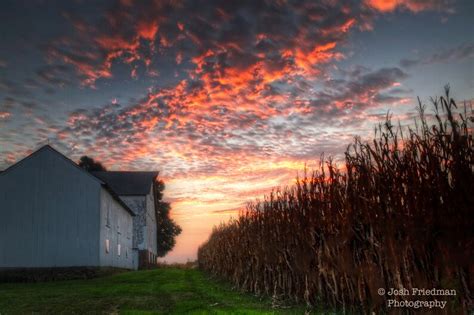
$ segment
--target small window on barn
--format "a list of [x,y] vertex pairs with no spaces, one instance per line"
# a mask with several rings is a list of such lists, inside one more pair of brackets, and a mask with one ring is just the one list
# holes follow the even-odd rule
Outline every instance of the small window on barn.
[[121,234],[120,227],[119,223],[117,226],[117,233],[120,234]]
[[121,254],[121,244],[118,244],[117,251],[118,256],[122,255]]
[[127,246],[125,254],[126,258],[128,258],[128,248]]
[[109,253],[110,249],[110,243],[108,239],[106,239],[105,242],[105,249],[106,253]]

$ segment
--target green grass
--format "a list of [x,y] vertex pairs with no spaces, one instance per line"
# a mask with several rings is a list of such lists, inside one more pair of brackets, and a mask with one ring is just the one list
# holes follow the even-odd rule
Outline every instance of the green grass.
[[69,314],[73,313],[88,314],[260,314],[304,314],[305,309],[302,305],[286,309],[272,309],[270,300],[257,297],[232,290],[230,286],[224,283],[210,279],[200,271],[195,269],[161,268],[155,270],[127,272],[97,279],[36,283],[6,283],[0,284],[0,314]]

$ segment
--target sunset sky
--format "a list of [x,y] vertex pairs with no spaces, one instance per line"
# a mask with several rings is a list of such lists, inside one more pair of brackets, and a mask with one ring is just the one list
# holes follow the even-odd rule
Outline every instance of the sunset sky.
[[339,158],[355,135],[370,136],[374,125],[383,120],[388,110],[404,124],[413,121],[417,95],[424,101],[443,92],[443,86],[449,83],[457,100],[472,100],[474,96],[474,1],[427,0],[307,1],[278,0],[274,1],[187,1],[89,1],[7,0],[0,3],[0,170],[5,168],[47,142],[73,159],[88,155],[102,162],[109,170],[159,170],[167,186],[165,197],[172,205],[172,216],[183,228],[175,250],[166,257],[167,262],[194,259],[198,245],[206,240],[213,226],[235,215],[249,201],[262,196],[276,186],[289,184],[307,163],[310,167],[322,153]]

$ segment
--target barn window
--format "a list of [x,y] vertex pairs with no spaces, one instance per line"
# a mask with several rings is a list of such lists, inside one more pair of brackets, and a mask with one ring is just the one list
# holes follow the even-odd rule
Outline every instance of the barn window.
[[118,244],[117,251],[118,256],[122,255],[121,254],[121,244]]
[[126,258],[128,258],[128,248],[127,246],[125,254]]
[[108,239],[105,240],[105,245],[106,245],[105,247],[106,253],[109,253],[110,249],[110,243]]

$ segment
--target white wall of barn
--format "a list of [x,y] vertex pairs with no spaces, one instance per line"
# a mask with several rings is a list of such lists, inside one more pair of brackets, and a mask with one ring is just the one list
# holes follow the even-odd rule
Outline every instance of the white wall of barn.
[[138,258],[133,248],[133,218],[103,187],[101,191],[100,212],[100,266],[109,266],[121,268],[134,269],[138,269]]
[[50,267],[99,266],[99,235],[100,201],[101,183],[91,176],[73,165],[68,160],[49,148],[44,148],[0,175],[0,268],[11,267]]

